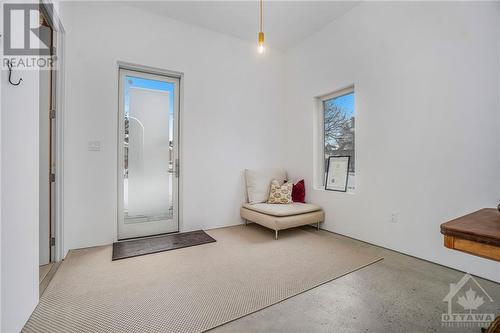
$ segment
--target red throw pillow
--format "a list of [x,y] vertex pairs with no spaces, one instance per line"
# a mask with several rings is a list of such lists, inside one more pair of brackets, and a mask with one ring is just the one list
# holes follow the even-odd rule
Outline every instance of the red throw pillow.
[[293,183],[292,194],[292,201],[295,202],[305,203],[305,184],[303,179],[298,182],[294,184]]

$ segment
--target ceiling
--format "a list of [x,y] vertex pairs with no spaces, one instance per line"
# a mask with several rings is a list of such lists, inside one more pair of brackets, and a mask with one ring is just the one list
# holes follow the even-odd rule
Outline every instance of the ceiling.
[[[136,1],[127,3],[138,8],[211,30],[233,36],[242,39],[256,42],[259,22],[259,1]],[[359,1],[276,1],[264,0],[264,29],[267,46],[285,51],[289,49],[310,35],[344,14],[359,3]]]

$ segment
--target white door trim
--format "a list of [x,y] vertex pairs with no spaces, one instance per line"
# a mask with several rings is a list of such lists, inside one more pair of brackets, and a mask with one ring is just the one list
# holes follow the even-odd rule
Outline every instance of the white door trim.
[[129,70],[137,72],[142,72],[142,73],[169,77],[173,78],[182,79],[184,75],[182,72],[173,71],[150,66],[140,65],[121,61],[117,61],[118,69]]
[[57,31],[57,44],[56,55],[58,60],[59,66],[56,72],[56,118],[55,123],[56,149],[55,196],[55,226],[54,231],[55,243],[54,260],[58,262],[64,259],[65,255],[64,248],[64,164],[64,121],[65,99],[64,61],[65,35],[64,31]]

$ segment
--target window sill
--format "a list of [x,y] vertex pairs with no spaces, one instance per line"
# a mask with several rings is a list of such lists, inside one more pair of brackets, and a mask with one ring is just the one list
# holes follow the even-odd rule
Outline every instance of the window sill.
[[355,195],[357,193],[354,191],[346,191],[348,192],[335,191],[327,190],[322,187],[318,187],[316,186],[312,189],[315,191],[331,193],[335,193],[351,195]]

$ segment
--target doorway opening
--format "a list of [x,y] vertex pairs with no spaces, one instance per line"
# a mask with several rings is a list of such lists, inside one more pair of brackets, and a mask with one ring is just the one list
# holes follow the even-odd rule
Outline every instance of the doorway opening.
[[170,233],[179,231],[178,205],[179,171],[179,92],[180,78],[157,73],[119,67],[119,74],[118,176],[118,240]]
[[[56,142],[56,106],[57,102],[56,95],[56,69],[54,66],[49,69],[40,69],[39,74],[39,192],[39,293],[42,294],[57,269],[55,245],[56,247],[56,179],[55,175],[56,171],[57,155]],[[50,49],[50,56],[54,57],[56,53],[57,34],[51,14],[43,4],[40,8],[40,33],[46,35],[51,44],[46,46]]]

